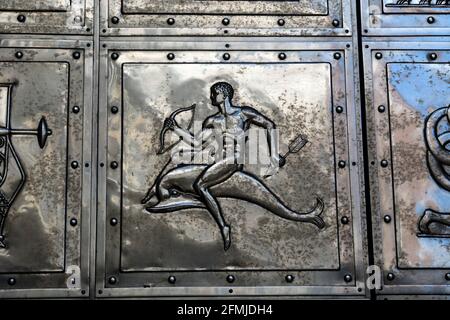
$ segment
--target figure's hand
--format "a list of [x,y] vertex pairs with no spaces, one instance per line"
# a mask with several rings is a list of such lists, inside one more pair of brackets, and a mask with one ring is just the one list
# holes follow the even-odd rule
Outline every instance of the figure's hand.
[[175,119],[167,118],[164,121],[164,127],[166,127],[170,129],[170,130],[174,130],[177,125],[178,127],[177,121],[176,123]]

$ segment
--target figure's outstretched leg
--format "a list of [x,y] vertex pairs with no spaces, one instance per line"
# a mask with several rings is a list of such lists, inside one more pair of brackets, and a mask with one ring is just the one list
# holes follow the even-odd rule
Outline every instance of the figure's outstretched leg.
[[224,249],[227,251],[231,244],[231,228],[225,221],[219,204],[215,197],[210,193],[209,189],[214,186],[230,178],[233,173],[237,171],[237,165],[226,163],[225,161],[221,161],[206,168],[195,183],[195,188],[201,198],[204,202],[208,210],[211,214],[220,228],[224,243]]
[[439,223],[448,226],[450,226],[450,213],[441,213],[430,209],[426,209],[419,223],[419,230],[425,234],[432,234],[431,230],[429,228],[430,224],[434,222],[435,223]]

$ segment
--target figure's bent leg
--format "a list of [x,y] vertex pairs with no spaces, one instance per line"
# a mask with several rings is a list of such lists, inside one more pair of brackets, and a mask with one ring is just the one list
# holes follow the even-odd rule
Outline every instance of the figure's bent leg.
[[219,204],[215,197],[210,192],[208,189],[230,178],[237,170],[237,165],[226,163],[225,160],[206,168],[195,184],[196,190],[204,202],[207,208],[220,228],[224,242],[224,249],[227,250],[231,244],[231,234],[230,226],[226,224]]
[[424,233],[425,234],[431,234],[431,231],[429,227],[431,223],[440,223],[447,226],[450,226],[450,213],[441,213],[430,209],[426,209],[424,213],[421,219],[420,218],[419,227],[420,231]]

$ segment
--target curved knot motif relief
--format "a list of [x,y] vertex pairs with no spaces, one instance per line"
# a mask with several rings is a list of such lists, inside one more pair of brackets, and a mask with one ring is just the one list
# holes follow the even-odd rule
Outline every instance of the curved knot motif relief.
[[[429,172],[438,185],[444,189],[450,192],[450,106],[436,110],[431,113],[426,120],[425,127],[425,139],[427,150],[427,161]],[[432,209],[426,209],[419,222],[419,229],[422,235],[439,236],[450,236],[450,231],[440,227],[439,231],[432,231],[429,226],[433,223],[437,223],[444,227],[450,225],[450,213],[446,213],[438,212]]]

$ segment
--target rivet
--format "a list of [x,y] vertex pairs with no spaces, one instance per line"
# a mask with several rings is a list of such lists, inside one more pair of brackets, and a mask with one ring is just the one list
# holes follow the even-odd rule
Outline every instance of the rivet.
[[23,23],[26,21],[26,16],[22,14],[18,15],[17,18],[18,22]]
[[388,165],[388,161],[384,159],[380,162],[381,167],[386,168]]
[[229,60],[230,58],[230,54],[228,53],[224,53],[223,56],[224,61],[225,60]]
[[341,22],[337,19],[335,19],[332,21],[332,25],[335,27],[339,27],[340,23]]
[[119,165],[118,162],[114,161],[113,160],[110,164],[110,167],[113,169],[117,169]]
[[79,59],[81,56],[80,52],[76,51],[72,53],[72,55],[74,59]]
[[341,58],[341,54],[339,52],[335,52],[337,53],[334,53],[333,57],[334,55],[334,59],[339,60]]
[[70,225],[74,227],[76,226],[78,222],[76,218],[72,218],[70,221]]
[[173,18],[168,18],[167,20],[167,24],[170,25],[176,24],[175,23],[175,19]]
[[340,160],[338,163],[339,168],[345,168],[346,166],[346,162],[344,160]]
[[446,273],[445,275],[445,279],[448,281],[450,281],[450,273]]
[[114,24],[118,24],[120,20],[117,16],[113,16],[111,19],[111,22]]
[[112,285],[116,284],[117,282],[117,281],[116,277],[112,276],[110,278],[109,276],[108,282]]
[[74,22],[77,23],[81,23],[82,21],[82,17],[80,16],[75,16],[74,18]]
[[80,107],[78,106],[73,106],[72,111],[74,112],[72,113],[78,114],[80,111]]
[[111,108],[111,112],[114,114],[117,114],[119,110],[120,109],[116,106],[112,106]]
[[352,276],[350,274],[346,274],[344,277],[344,281],[347,282],[347,283],[352,281]]
[[176,56],[172,53],[168,53],[170,54],[167,54],[167,59],[169,60],[173,60],[175,57]]
[[294,281],[295,277],[292,275],[286,275],[285,278],[286,282],[291,283]]
[[226,278],[227,282],[229,283],[233,283],[235,281],[235,277],[232,275],[228,275]]
[[395,279],[395,275],[392,273],[388,273],[387,276],[387,280],[391,281]]
[[378,110],[380,113],[384,113],[386,109],[384,105],[380,105],[379,107],[378,105]]
[[342,106],[337,106],[336,108],[336,112],[340,114],[341,113],[342,113],[344,109],[343,108]]
[[77,161],[73,161],[71,162],[71,166],[73,169],[77,169],[79,166],[78,162]]
[[430,60],[435,60],[439,57],[438,56],[437,54],[433,52],[434,53],[430,53],[428,56]]
[[23,57],[23,53],[21,51],[17,51],[15,54],[15,56],[17,59],[21,59]]
[[168,282],[171,284],[175,284],[176,282],[176,277],[174,276],[169,276],[168,278]]
[[349,223],[349,218],[346,216],[345,216],[341,218],[341,223],[345,225]]
[[383,54],[381,52],[377,52],[375,55],[375,58],[379,60],[383,58]]
[[117,60],[119,58],[119,54],[115,52],[111,54],[112,61],[113,60]]
[[118,220],[115,218],[111,218],[110,223],[113,227],[114,226],[118,224]]
[[385,223],[389,223],[393,220],[392,219],[390,215],[385,215],[383,218],[383,219]]
[[279,53],[278,58],[281,60],[285,60],[287,56],[286,55],[286,54],[282,52],[283,53]]
[[8,284],[11,286],[15,285],[16,283],[16,279],[12,277],[13,278],[9,278],[8,280]]
[[284,26],[285,24],[285,20],[283,19],[278,19],[277,24],[280,26]]
[[230,24],[230,19],[228,18],[223,18],[222,23],[222,24],[226,26]]
[[427,19],[427,21],[429,24],[433,24],[435,22],[435,18],[433,16],[429,16]]

